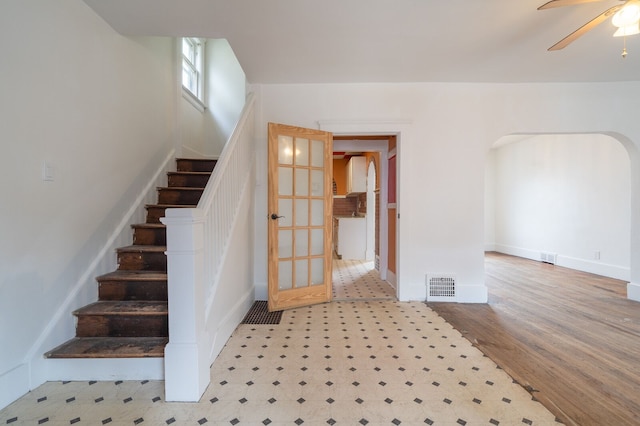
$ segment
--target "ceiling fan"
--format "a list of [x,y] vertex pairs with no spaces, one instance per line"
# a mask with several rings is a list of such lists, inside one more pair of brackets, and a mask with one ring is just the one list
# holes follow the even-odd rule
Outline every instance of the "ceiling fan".
[[[640,17],[640,0],[620,0],[621,3],[606,10],[549,48],[549,51],[559,50],[565,47],[598,25],[612,17],[612,23],[619,28],[613,36],[624,36],[640,33],[639,23]],[[537,8],[539,10],[595,2],[604,0],[551,0]],[[623,50],[623,56],[626,56],[626,50]]]

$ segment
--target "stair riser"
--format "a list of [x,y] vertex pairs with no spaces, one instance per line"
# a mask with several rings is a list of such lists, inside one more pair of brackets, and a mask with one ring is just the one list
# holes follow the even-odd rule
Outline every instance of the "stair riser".
[[151,206],[147,206],[147,214],[146,223],[161,223],[159,218],[165,217],[165,214],[166,208],[162,207]]
[[162,228],[160,229],[150,228],[134,228],[133,245],[166,245],[166,229]]
[[103,301],[106,300],[155,300],[164,301],[168,300],[167,293],[167,281],[108,281],[99,283],[99,300]]
[[183,190],[171,188],[158,188],[158,204],[186,204],[193,205],[197,204],[202,194],[203,190]]
[[159,337],[168,336],[168,315],[133,315],[122,314],[118,315],[78,315],[76,333],[77,337]]
[[165,253],[149,253],[127,252],[123,253],[118,253],[118,269],[123,270],[143,270],[162,271],[166,271],[167,267],[167,261]]
[[199,160],[181,159],[177,159],[177,170],[180,171],[210,172],[213,170],[217,161],[215,160]]
[[170,174],[168,177],[168,187],[181,187],[204,188],[209,180],[210,175],[192,175]]

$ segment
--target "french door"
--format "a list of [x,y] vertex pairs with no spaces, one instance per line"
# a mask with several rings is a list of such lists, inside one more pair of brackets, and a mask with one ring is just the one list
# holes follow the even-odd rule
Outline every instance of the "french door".
[[332,133],[274,123],[269,123],[268,131],[268,306],[270,311],[280,310],[330,301],[332,290],[332,165]]

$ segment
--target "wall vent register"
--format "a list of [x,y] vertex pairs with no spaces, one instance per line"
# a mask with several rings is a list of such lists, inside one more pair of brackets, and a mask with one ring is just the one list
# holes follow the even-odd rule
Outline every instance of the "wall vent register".
[[435,302],[440,301],[446,301],[448,302],[455,301],[456,295],[456,280],[454,275],[446,274],[430,274],[426,276],[427,294],[427,301],[431,301]]

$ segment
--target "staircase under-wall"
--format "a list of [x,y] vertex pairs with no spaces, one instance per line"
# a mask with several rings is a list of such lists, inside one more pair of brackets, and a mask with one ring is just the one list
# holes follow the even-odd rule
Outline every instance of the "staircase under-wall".
[[146,223],[132,225],[133,233],[133,245],[117,249],[118,266],[116,270],[96,278],[98,285],[98,301],[72,312],[76,319],[76,336],[45,354],[46,358],[124,358],[163,357],[168,338],[167,262],[166,255],[166,227],[159,221],[167,208],[196,207],[217,160],[203,159],[181,159],[176,159],[177,171],[168,173],[168,186],[158,188],[158,203],[146,206],[147,214]]

